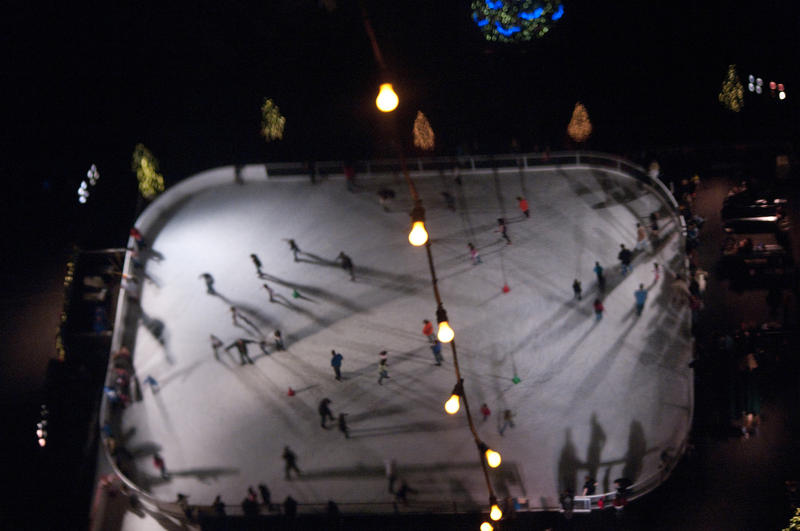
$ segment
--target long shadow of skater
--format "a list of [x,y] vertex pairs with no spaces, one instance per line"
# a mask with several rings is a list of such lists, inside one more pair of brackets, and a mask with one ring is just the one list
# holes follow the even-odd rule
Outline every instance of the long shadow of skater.
[[587,451],[586,466],[589,476],[596,479],[601,457],[602,451],[606,441],[606,435],[602,427],[597,420],[596,412],[592,412],[591,419],[591,428],[589,445]]
[[563,492],[570,488],[572,492],[576,492],[577,484],[576,480],[578,469],[583,465],[578,458],[575,446],[572,440],[571,428],[565,429],[565,442],[560,455],[558,465],[558,475],[557,479],[558,485],[558,492]]
[[622,476],[634,481],[637,479],[642,469],[642,462],[647,450],[645,437],[642,425],[639,421],[633,420],[630,425],[630,429],[628,443],[628,449],[625,458],[625,464],[623,469]]
[[303,255],[309,257],[309,259],[297,258],[296,262],[304,262],[312,264],[333,267],[338,267],[341,265],[335,260],[330,260],[308,252],[302,252]]
[[202,483],[208,483],[212,480],[218,480],[220,476],[229,475],[234,475],[239,473],[239,469],[227,468],[197,468],[179,471],[170,470],[170,475],[173,476],[194,477]]
[[165,325],[160,319],[149,317],[143,310],[141,313],[141,321],[144,326],[162,346],[165,344]]
[[364,311],[364,308],[352,302],[348,299],[337,295],[328,291],[309,285],[299,284],[292,282],[286,281],[272,275],[265,274],[264,278],[276,283],[292,289],[308,293],[322,299],[326,299],[342,307],[357,313]]

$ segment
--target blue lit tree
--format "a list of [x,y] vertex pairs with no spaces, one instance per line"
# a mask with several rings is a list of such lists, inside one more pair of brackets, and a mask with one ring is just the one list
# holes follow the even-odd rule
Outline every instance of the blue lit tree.
[[474,0],[471,5],[473,19],[488,41],[510,42],[525,41],[544,36],[550,29],[552,23],[559,20],[564,15],[564,8],[560,0]]

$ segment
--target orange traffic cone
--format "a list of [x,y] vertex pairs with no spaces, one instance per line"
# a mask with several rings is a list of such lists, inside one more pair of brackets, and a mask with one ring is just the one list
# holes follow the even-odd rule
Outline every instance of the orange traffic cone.
[[295,395],[296,394],[294,390],[290,387],[289,386],[287,395],[290,396],[290,397]]

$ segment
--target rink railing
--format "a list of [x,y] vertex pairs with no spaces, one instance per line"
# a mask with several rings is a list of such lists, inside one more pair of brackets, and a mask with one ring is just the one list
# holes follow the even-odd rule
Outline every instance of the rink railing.
[[[675,198],[661,180],[648,174],[644,168],[618,156],[597,152],[554,152],[537,153],[415,158],[405,159],[409,174],[416,177],[475,174],[491,171],[502,174],[524,171],[548,170],[556,168],[585,169],[600,168],[630,176],[653,188],[678,220],[681,239],[685,242],[686,226]],[[175,204],[192,193],[239,178],[246,181],[252,180],[311,179],[312,170],[315,178],[344,179],[343,161],[320,161],[311,166],[304,162],[253,164],[236,167],[230,166],[209,170],[183,180],[168,189],[139,216],[136,225],[146,239]],[[449,513],[474,512],[477,508],[472,504],[444,501],[440,502],[414,502],[409,506],[385,503],[338,504],[343,513],[361,513],[384,512],[390,507],[396,513]],[[116,476],[149,508],[178,519],[185,519],[182,509],[174,502],[165,502],[142,490],[118,468],[103,435],[102,446],[106,458]],[[688,443],[689,429],[668,462],[656,472],[635,482],[629,489],[627,499],[632,500],[653,490],[668,478],[674,465],[684,454]],[[360,179],[381,175],[403,173],[400,159],[385,159],[372,161],[354,161],[352,164]],[[122,289],[118,298],[111,347],[112,354],[122,346],[125,319],[129,302]],[[104,393],[101,403],[99,417],[100,427],[113,420],[108,398]],[[599,501],[610,506],[615,496],[613,491],[589,497],[592,510],[599,507]],[[323,504],[298,504],[299,514],[320,514],[328,507]],[[518,504],[518,511],[543,511],[560,510],[559,506],[532,506],[526,499],[524,504]],[[127,252],[122,273],[131,274],[133,267],[131,255]],[[113,360],[110,356],[106,379],[107,385],[114,380]],[[230,515],[242,515],[241,506],[225,506]],[[192,505],[205,512],[210,513],[210,507]],[[689,412],[688,427],[692,425],[693,409]],[[135,242],[130,237],[127,248],[135,248]],[[691,384],[688,392],[693,395]]]

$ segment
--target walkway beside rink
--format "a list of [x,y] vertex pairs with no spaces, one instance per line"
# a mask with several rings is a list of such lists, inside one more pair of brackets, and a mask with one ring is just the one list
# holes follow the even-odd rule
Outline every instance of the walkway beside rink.
[[[444,510],[485,510],[489,498],[464,413],[448,417],[442,408],[455,383],[449,345],[443,346],[444,364],[438,368],[422,330],[422,319],[435,320],[435,305],[425,251],[407,244],[411,200],[401,174],[359,175],[353,194],[338,175],[311,184],[307,176],[266,178],[263,166],[247,166],[237,184],[231,167],[208,171],[177,184],[151,204],[137,222],[153,254],[135,274],[144,279],[139,304],[123,302],[115,342],[131,349],[138,380],[155,377],[160,391],[142,386],[143,400],[128,407],[122,415],[126,446],[137,466],[130,479],[157,498],[172,502],[180,491],[195,505],[209,505],[218,493],[229,505],[239,505],[250,485],[268,484],[275,504],[290,494],[301,504],[339,503],[342,510],[393,511],[384,468],[386,460],[395,459],[399,476],[417,491],[410,502]],[[679,221],[653,188],[616,169],[564,165],[517,170],[461,172],[459,185],[452,172],[414,177],[426,210],[440,292],[455,331],[462,376],[481,439],[504,456],[501,467],[489,473],[498,496],[525,499],[530,509],[557,509],[559,493],[569,486],[579,493],[585,474],[597,478],[599,492],[610,492],[618,476],[656,487],[687,438],[693,411],[689,309],[671,305],[671,280],[682,271],[683,257]],[[660,212],[660,239],[654,248],[635,254],[633,273],[622,277],[617,259],[620,243],[635,247],[637,221],[644,225],[653,211]],[[226,347],[239,338],[269,341],[269,355],[263,355],[257,343],[248,345],[254,364],[241,366],[235,347],[215,360],[208,334],[219,336]],[[327,396],[334,414],[347,413],[350,440],[335,428],[321,429],[316,405]],[[598,295],[594,261],[606,268],[605,316],[596,322],[592,304]],[[286,481],[281,453],[287,445],[297,454],[301,477]],[[390,380],[377,385],[379,352],[387,349]],[[634,293],[641,283],[649,290],[642,316],[635,316]],[[330,364],[331,350],[343,353],[342,382],[336,381]],[[335,261],[343,250],[355,263],[355,282]],[[171,478],[163,481],[151,461],[155,450],[163,456]],[[501,436],[498,429],[504,409],[513,411],[515,425]],[[270,336],[275,329],[282,330],[288,350],[275,352]],[[376,192],[386,187],[396,192],[385,213]],[[532,206],[529,220],[517,209],[515,197],[524,195]],[[499,217],[507,219],[511,246],[495,231]],[[472,266],[466,242],[474,242],[484,263]],[[212,274],[217,295],[208,295],[201,273]],[[583,282],[583,301],[573,299],[573,279]],[[143,529],[144,521],[127,516],[124,529]],[[265,276],[259,279],[249,254],[258,254]],[[295,239],[301,251],[295,263],[286,240]],[[493,413],[482,423],[478,409],[485,401]],[[229,307],[236,306],[245,320],[233,324]],[[444,191],[456,198],[456,211],[447,209]],[[660,280],[653,279],[653,262],[663,265]],[[271,303],[264,282],[274,290],[276,302]]]

